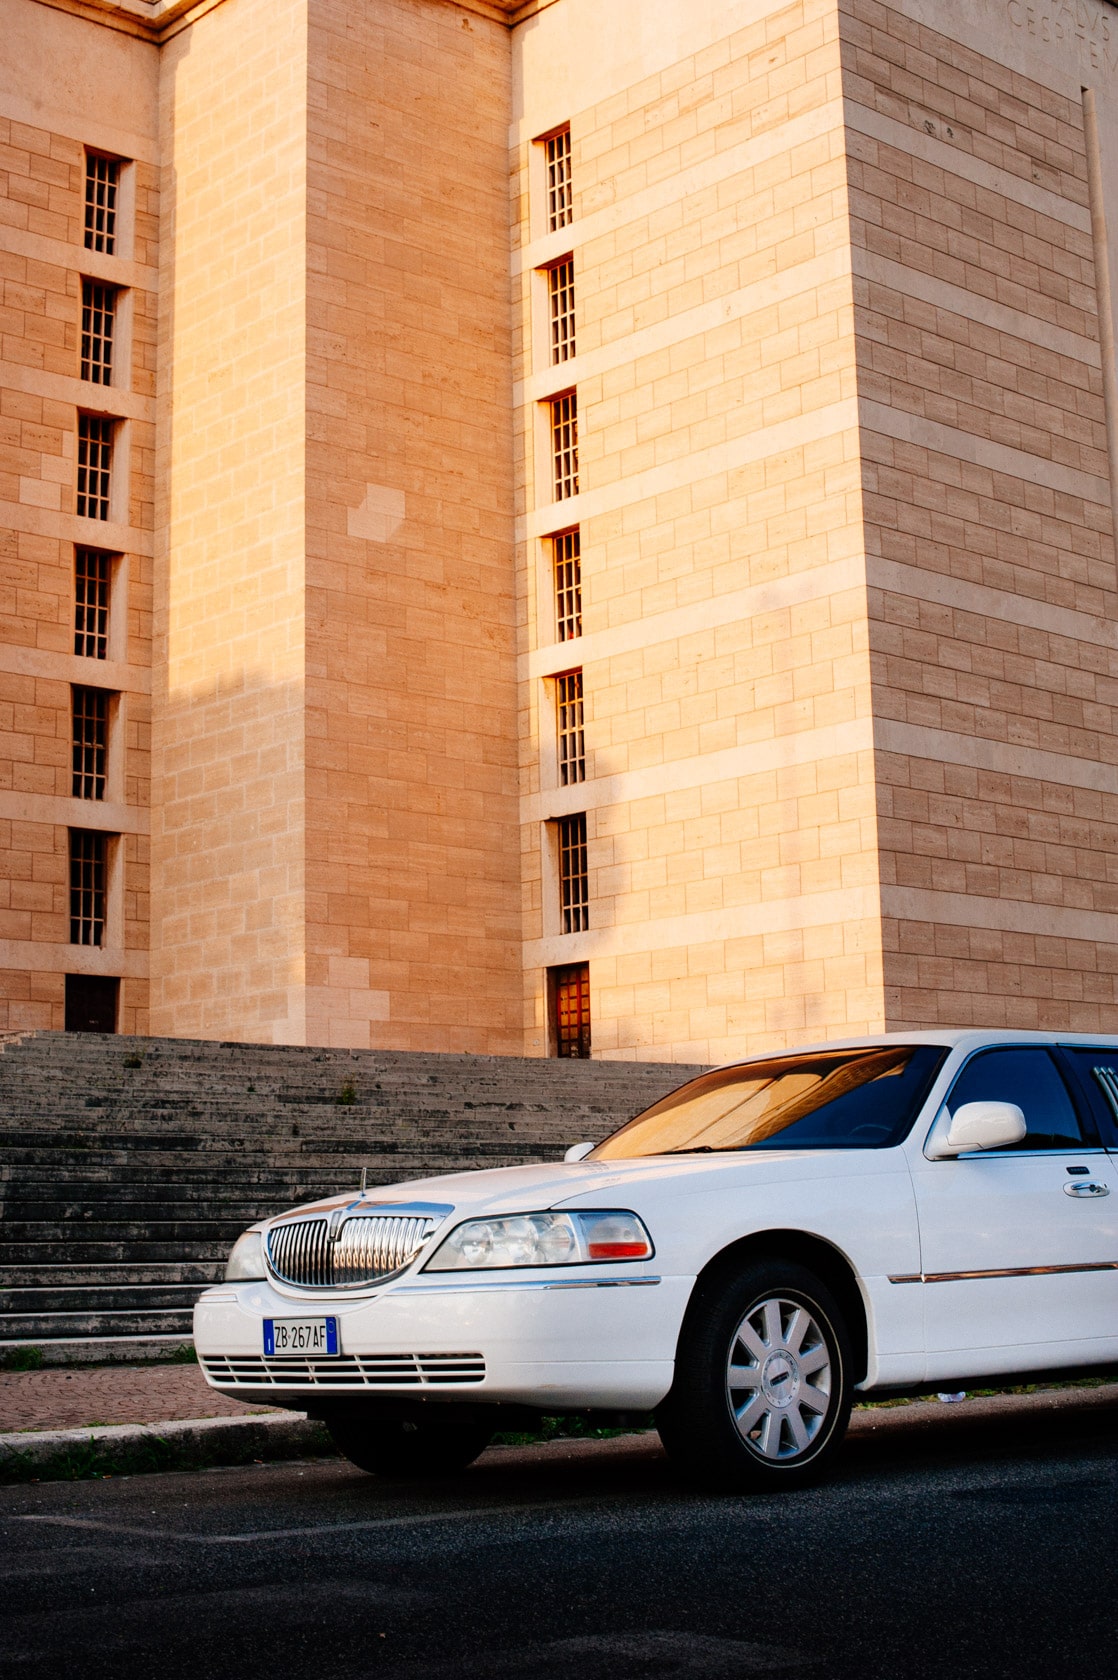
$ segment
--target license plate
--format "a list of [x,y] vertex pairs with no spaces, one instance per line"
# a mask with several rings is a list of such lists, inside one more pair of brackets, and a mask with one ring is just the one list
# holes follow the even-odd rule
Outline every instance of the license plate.
[[300,1355],[334,1356],[340,1352],[336,1317],[311,1319],[267,1319],[263,1320],[264,1354],[266,1358]]

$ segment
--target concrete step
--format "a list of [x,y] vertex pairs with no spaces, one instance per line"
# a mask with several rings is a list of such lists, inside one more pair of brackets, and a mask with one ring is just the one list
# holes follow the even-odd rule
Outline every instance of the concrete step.
[[123,1262],[51,1263],[36,1265],[5,1265],[2,1272],[5,1287],[10,1290],[42,1288],[47,1291],[100,1286],[116,1288],[153,1286],[158,1287],[209,1283],[223,1270],[225,1255],[219,1260],[194,1261],[178,1258],[172,1261],[154,1262]]
[[83,1364],[132,1364],[167,1360],[184,1348],[190,1349],[190,1338],[179,1331],[160,1335],[146,1334],[109,1334],[88,1337],[74,1336],[15,1338],[0,1343],[0,1353],[6,1356],[24,1348],[33,1348],[46,1366],[59,1366]]
[[103,1336],[174,1335],[181,1340],[189,1339],[192,1322],[192,1304],[186,1307],[45,1313],[0,1313],[0,1348],[5,1344]]
[[192,1306],[202,1288],[218,1278],[196,1282],[169,1281],[157,1284],[122,1284],[96,1283],[91,1285],[62,1287],[39,1286],[26,1288],[0,1287],[0,1314],[32,1313],[39,1314],[125,1310],[168,1309]]
[[233,1230],[216,1240],[194,1241],[185,1250],[181,1239],[116,1241],[79,1240],[78,1235],[63,1244],[50,1241],[14,1243],[5,1248],[3,1270],[5,1279],[13,1267],[37,1267],[56,1262],[64,1252],[75,1263],[86,1265],[125,1263],[132,1265],[152,1262],[178,1264],[186,1260],[196,1264],[224,1264],[238,1231]]

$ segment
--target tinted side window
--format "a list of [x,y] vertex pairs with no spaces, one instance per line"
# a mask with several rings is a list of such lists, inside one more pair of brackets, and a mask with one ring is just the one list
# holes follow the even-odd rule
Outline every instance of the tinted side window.
[[1066,1047],[1062,1052],[1071,1062],[1093,1110],[1102,1137],[1109,1148],[1114,1149],[1118,1143],[1118,1048],[1084,1048]]
[[952,1116],[965,1102],[991,1100],[1017,1104],[1025,1115],[1028,1135],[1014,1148],[1021,1150],[1082,1148],[1084,1141],[1078,1119],[1064,1082],[1050,1054],[1042,1048],[1020,1048],[983,1051],[971,1058],[958,1077],[946,1102]]

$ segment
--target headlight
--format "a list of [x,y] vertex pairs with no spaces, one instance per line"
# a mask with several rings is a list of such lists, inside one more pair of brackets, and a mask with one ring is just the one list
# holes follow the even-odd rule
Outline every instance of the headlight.
[[543,1212],[468,1221],[455,1229],[442,1243],[423,1270],[440,1271],[572,1265],[606,1261],[632,1261],[650,1258],[654,1251],[647,1229],[636,1215],[622,1210],[565,1213]]
[[235,1244],[230,1254],[225,1271],[225,1281],[263,1280],[266,1276],[264,1258],[263,1233],[250,1230],[242,1235]]

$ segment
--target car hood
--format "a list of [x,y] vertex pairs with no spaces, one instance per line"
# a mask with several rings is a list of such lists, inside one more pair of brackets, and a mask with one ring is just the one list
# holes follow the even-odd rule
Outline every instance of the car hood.
[[548,1163],[441,1175],[344,1193],[289,1211],[304,1214],[348,1206],[352,1212],[376,1213],[421,1203],[457,1216],[502,1215],[564,1207],[620,1206],[639,1211],[666,1198],[736,1190],[746,1191],[772,1185],[850,1177],[861,1177],[904,1170],[899,1149],[825,1151],[772,1151],[704,1156],[674,1155],[608,1162]]

